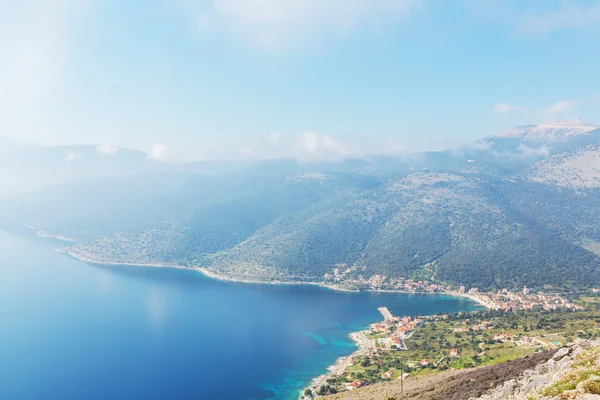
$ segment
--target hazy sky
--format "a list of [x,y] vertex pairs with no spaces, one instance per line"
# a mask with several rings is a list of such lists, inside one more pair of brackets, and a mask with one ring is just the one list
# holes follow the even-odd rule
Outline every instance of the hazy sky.
[[273,157],[307,152],[329,158],[366,153],[397,153],[426,149],[437,149],[468,142],[516,125],[580,116],[584,120],[600,123],[600,0],[130,0],[0,0],[0,135],[46,144],[72,144],[89,143],[130,147],[177,159]]

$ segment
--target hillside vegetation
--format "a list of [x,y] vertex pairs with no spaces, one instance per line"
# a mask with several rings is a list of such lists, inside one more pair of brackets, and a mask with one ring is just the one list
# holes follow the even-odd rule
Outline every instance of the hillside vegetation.
[[[366,160],[319,165],[302,165],[282,161],[217,176],[178,172],[72,182],[31,193],[4,204],[2,221],[8,226],[31,225],[48,233],[79,239],[69,250],[80,257],[100,262],[175,264],[190,267],[203,267],[226,276],[259,280],[320,281],[339,266],[356,267],[350,279],[380,275],[455,284],[486,289],[527,286],[567,289],[600,285],[600,192],[593,183],[600,178],[593,166],[581,171],[565,161],[596,150],[599,132],[587,125],[583,127],[524,127],[514,133],[490,137],[475,145],[450,152],[430,153],[403,159],[376,157]],[[572,176],[584,183],[574,184]]]

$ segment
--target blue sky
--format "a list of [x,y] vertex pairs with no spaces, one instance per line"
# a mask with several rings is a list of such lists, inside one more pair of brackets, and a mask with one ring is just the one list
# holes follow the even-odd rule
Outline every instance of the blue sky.
[[26,0],[19,2],[0,0],[0,126],[4,136],[46,144],[105,144],[136,148],[161,157],[182,160],[292,156],[334,159],[368,153],[400,154],[412,151],[439,149],[470,142],[513,126],[579,116],[584,120],[600,124],[600,0],[126,0]]

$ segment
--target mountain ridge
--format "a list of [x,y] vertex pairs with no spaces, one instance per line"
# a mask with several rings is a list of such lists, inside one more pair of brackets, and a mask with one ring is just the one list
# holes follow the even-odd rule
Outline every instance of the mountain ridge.
[[[453,152],[428,153],[418,158],[386,158],[326,164],[301,164],[275,161],[232,170],[228,174],[205,175],[175,171],[157,174],[74,182],[20,197],[18,206],[7,202],[5,208],[19,210],[2,219],[7,223],[32,225],[47,232],[80,239],[72,251],[92,259],[128,263],[161,263],[204,268],[217,274],[269,280],[292,278],[324,282],[340,264],[351,270],[345,278],[349,283],[380,276],[389,279],[435,280],[440,283],[488,289],[523,286],[570,289],[600,284],[600,192],[593,187],[574,188],[535,178],[534,171],[554,159],[561,159],[594,146],[596,130],[590,129],[580,135],[569,135],[558,150],[525,156],[519,149],[520,139],[500,140],[491,146],[469,147]],[[550,131],[550,141],[557,137]],[[68,207],[73,200],[78,207]]]

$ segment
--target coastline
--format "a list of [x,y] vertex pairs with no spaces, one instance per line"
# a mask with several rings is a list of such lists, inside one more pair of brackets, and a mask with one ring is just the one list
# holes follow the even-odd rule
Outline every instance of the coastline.
[[221,274],[203,267],[187,267],[174,264],[144,263],[106,261],[94,259],[76,252],[69,251],[68,249],[53,249],[57,252],[86,263],[98,265],[123,266],[161,268],[170,268],[187,270],[199,272],[208,278],[221,281],[251,284],[282,285],[307,285],[318,286],[326,289],[345,292],[361,292],[358,290],[353,290],[333,285],[329,285],[318,282],[296,281],[266,280],[254,279],[247,277],[236,277],[231,275]]
[[74,243],[78,241],[76,239],[60,235],[53,235],[48,233],[43,230],[31,225],[27,225],[27,228],[29,228],[35,231],[38,237],[44,238],[47,239],[53,239],[71,243]]
[[414,291],[387,289],[366,289],[360,290],[347,288],[336,285],[332,285],[320,282],[298,281],[267,280],[255,279],[248,277],[238,277],[219,273],[203,267],[186,267],[174,264],[146,263],[120,262],[98,260],[82,254],[64,249],[55,249],[55,251],[66,255],[83,262],[98,265],[125,266],[181,269],[199,272],[208,278],[222,281],[239,283],[254,284],[279,285],[306,285],[317,286],[325,289],[353,293],[367,292],[384,293],[415,294],[436,295],[444,295],[464,298],[472,301],[482,306],[487,309],[491,309],[490,305],[478,298],[467,293],[461,293],[452,291],[448,292],[436,292]]
[[348,335],[358,348],[358,349],[349,355],[340,357],[336,359],[335,363],[327,367],[328,373],[320,375],[312,379],[311,384],[300,391],[298,399],[301,400],[305,399],[304,394],[306,389],[310,389],[314,393],[329,379],[335,376],[342,374],[345,370],[352,362],[354,357],[362,355],[367,352],[368,349],[361,337],[366,334],[369,330],[362,330],[357,332],[353,332]]
[[[361,290],[352,290],[350,289],[318,282],[289,282],[277,280],[273,281],[254,279],[246,277],[242,278],[218,273],[202,267],[188,267],[172,264],[148,263],[141,263],[106,261],[99,260],[64,248],[66,249],[55,249],[55,251],[66,255],[70,257],[89,264],[119,266],[147,267],[154,268],[169,268],[189,270],[198,272],[210,279],[230,282],[252,284],[287,285],[309,285],[321,287],[330,290],[349,292],[361,292]],[[366,352],[368,348],[364,339],[365,334],[369,330],[363,330],[350,333],[349,336],[358,348],[358,349],[346,356],[339,357],[334,364],[327,367],[328,373],[320,375],[312,379],[311,383],[299,393],[299,399],[303,399],[305,390],[310,389],[315,392],[329,379],[342,373],[351,363],[354,357],[361,355]],[[453,292],[441,292],[437,293],[400,290],[382,289],[365,289],[364,292],[375,292],[388,293],[411,294],[444,295],[464,298],[474,302],[482,306],[487,309],[491,309],[490,305],[478,298],[467,293]]]

